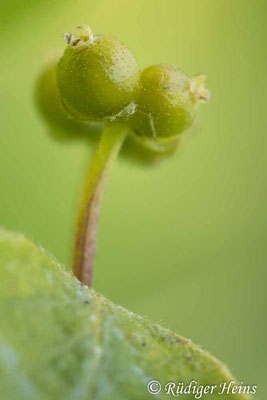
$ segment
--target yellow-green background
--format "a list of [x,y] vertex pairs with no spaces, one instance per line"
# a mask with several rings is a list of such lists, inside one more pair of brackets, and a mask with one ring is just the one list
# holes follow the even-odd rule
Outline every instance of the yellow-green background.
[[76,203],[84,167],[91,154],[83,143],[61,144],[53,141],[34,106],[33,91],[36,78],[46,59],[53,50],[63,48],[61,33],[70,30],[77,24],[88,23],[96,33],[107,32],[121,38],[132,50],[142,67],[157,63],[174,63],[190,74],[205,72],[212,95],[212,103],[201,107],[201,115],[194,129],[185,137],[178,153],[174,158],[154,168],[147,168],[122,160],[117,163],[105,196],[98,239],[94,287],[106,296],[137,313],[144,315],[188,337],[227,363],[241,381],[259,386],[257,399],[265,399],[264,381],[266,377],[266,261],[267,211],[266,205],[267,91],[266,23],[267,5],[265,0],[48,0],[2,0],[0,32],[0,224],[25,233],[52,253],[64,264],[70,265],[72,234]]

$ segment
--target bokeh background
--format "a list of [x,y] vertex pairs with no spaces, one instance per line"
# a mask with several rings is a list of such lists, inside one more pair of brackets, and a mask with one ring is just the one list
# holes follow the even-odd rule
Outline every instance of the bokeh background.
[[69,268],[71,263],[71,253],[76,204],[84,171],[92,150],[82,142],[60,143],[52,140],[34,104],[33,93],[36,79],[50,53],[64,47],[61,34],[82,23],[88,23],[96,33],[110,33],[123,40],[131,49],[142,67],[163,62],[177,65],[189,74],[205,72],[212,95],[211,104],[201,107],[200,117],[194,129],[186,135],[176,156],[158,166],[146,167],[121,159],[117,162],[105,196],[98,238],[94,288],[109,298],[133,311],[161,323],[194,341],[224,361],[241,381],[259,386],[257,399],[265,399],[264,382],[266,378],[266,243],[267,229],[266,178],[267,134],[266,130],[267,62],[266,52],[267,28],[267,4],[265,0],[100,0],[1,0],[0,45],[0,224],[11,229],[24,232],[54,255]]

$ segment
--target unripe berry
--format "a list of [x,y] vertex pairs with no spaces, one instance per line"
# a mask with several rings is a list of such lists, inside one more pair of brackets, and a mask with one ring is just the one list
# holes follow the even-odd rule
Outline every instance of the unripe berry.
[[78,27],[74,35],[65,34],[64,37],[68,45],[58,65],[57,76],[58,86],[63,104],[70,115],[72,115],[76,120],[95,121],[106,119],[114,119],[118,113],[122,112],[125,107],[135,100],[139,87],[139,68],[131,52],[121,43],[113,38],[100,35],[94,35],[88,26]]
[[141,75],[141,88],[135,112],[129,119],[130,124],[138,134],[156,139],[173,138],[190,127],[193,123],[195,118],[198,104],[201,101],[207,101],[209,97],[209,93],[204,87],[205,75],[198,75],[191,79],[181,71],[173,66],[160,65],[150,67],[144,70]]

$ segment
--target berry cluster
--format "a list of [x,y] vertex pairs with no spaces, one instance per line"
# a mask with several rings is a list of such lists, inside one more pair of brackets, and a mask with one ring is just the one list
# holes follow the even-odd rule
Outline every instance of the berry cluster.
[[[88,123],[97,122],[104,122],[116,120],[126,122],[134,134],[144,139],[144,144],[151,142],[152,149],[157,150],[155,142],[160,143],[176,142],[179,135],[194,123],[199,102],[209,100],[209,92],[204,88],[205,78],[204,74],[190,78],[176,67],[167,65],[150,66],[141,72],[134,57],[125,45],[112,37],[101,35],[94,35],[92,31],[87,25],[76,28],[74,34],[64,34],[64,38],[67,43],[67,48],[57,64],[52,66],[49,71],[51,83],[52,76],[57,83],[53,95],[53,112],[51,113],[59,124],[65,122],[65,131],[69,122],[72,134],[75,127],[77,132],[84,130]],[[49,108],[50,101],[47,91],[48,71],[45,84],[38,89],[41,94],[41,108]]]

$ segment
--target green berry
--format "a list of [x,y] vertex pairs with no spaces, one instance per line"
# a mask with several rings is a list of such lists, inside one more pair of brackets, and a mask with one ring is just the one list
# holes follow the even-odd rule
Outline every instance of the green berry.
[[144,70],[141,75],[141,88],[135,112],[129,119],[130,124],[138,134],[155,139],[161,139],[174,138],[192,125],[195,119],[199,101],[207,101],[209,97],[209,92],[204,88],[205,76],[199,75],[191,79],[181,71],[173,66],[160,65],[150,67]]
[[121,43],[113,38],[100,35],[94,35],[88,26],[78,27],[74,35],[65,34],[64,37],[68,45],[63,55],[58,64],[57,77],[58,86],[63,104],[70,115],[79,120],[92,121],[97,121],[105,119],[113,119],[135,100],[139,87],[139,68],[131,52]]

